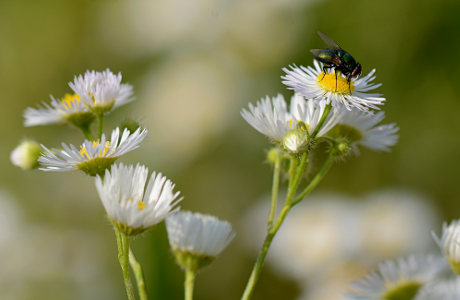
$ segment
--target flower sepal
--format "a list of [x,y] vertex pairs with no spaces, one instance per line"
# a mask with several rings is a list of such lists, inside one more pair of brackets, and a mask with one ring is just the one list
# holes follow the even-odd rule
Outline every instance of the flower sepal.
[[413,281],[409,281],[398,285],[394,288],[389,290],[382,298],[382,299],[391,300],[399,300],[414,299],[420,289],[423,285],[419,282]]
[[83,111],[79,112],[76,112],[65,116],[65,120],[69,123],[79,128],[86,129],[84,130],[89,129],[89,127],[93,122],[95,120],[96,116],[93,112],[89,111]]
[[154,225],[147,227],[142,227],[135,228],[111,218],[108,214],[107,216],[108,218],[114,227],[115,227],[121,232],[127,236],[134,236],[142,233],[154,227]]
[[216,257],[208,255],[198,253],[194,253],[189,251],[185,251],[178,249],[172,249],[175,256],[176,260],[180,267],[187,270],[196,271],[210,264]]
[[105,170],[110,168],[113,163],[119,158],[117,157],[96,157],[90,160],[84,161],[76,165],[77,169],[78,169],[84,172],[88,175],[93,177],[99,174],[102,178],[105,174]]
[[361,132],[355,128],[347,124],[337,124],[329,131],[327,135],[335,139],[339,139],[346,140],[350,143],[355,143],[360,142],[363,138],[363,136]]

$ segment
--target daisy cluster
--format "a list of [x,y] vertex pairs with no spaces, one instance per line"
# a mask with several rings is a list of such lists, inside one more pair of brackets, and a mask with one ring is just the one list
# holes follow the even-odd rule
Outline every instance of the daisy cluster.
[[395,123],[381,124],[386,115],[382,111],[376,112],[385,101],[381,94],[369,92],[382,85],[373,83],[375,77],[375,69],[363,77],[352,78],[349,82],[345,76],[339,73],[323,73],[323,65],[314,60],[313,67],[298,67],[294,65],[283,69],[286,75],[282,76],[283,82],[294,93],[287,102],[281,93],[274,97],[264,97],[254,105],[250,103],[248,109],[243,109],[241,115],[251,126],[287,151],[293,153],[303,152],[310,146],[315,139],[332,141],[337,145],[357,151],[359,145],[374,150],[389,151],[397,142],[399,129]]
[[[178,203],[183,199],[175,190],[175,184],[161,173],[154,171],[149,175],[149,169],[139,163],[135,165],[114,164],[120,157],[138,148],[147,135],[147,130],[140,127],[137,123],[114,128],[108,136],[103,131],[103,118],[110,112],[134,100],[132,86],[122,82],[121,73],[115,74],[108,69],[101,72],[87,70],[84,74],[75,76],[73,81],[68,84],[73,92],[59,99],[51,97],[51,102],[43,104],[35,108],[28,107],[24,113],[24,126],[32,126],[68,123],[80,129],[87,138],[77,146],[62,142],[60,147],[48,147],[29,140],[23,142],[11,154],[12,162],[24,169],[39,169],[44,171],[61,172],[78,170],[94,177],[96,189],[108,218],[113,225],[116,231],[128,238],[143,232],[167,219],[169,239],[174,252],[180,251],[182,258],[186,257],[188,262],[193,261],[195,265],[204,266],[203,259],[208,263],[230,243],[235,234],[230,223],[217,219],[216,217],[179,211]],[[91,130],[96,121],[98,134],[94,137]],[[182,264],[178,257],[178,261],[185,269],[191,266]]]

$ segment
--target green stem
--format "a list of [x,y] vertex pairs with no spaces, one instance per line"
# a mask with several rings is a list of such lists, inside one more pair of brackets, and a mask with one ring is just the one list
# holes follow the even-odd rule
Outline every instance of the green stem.
[[102,136],[103,128],[103,121],[104,113],[102,112],[97,114],[98,131],[98,139],[100,140]]
[[306,188],[302,191],[300,195],[296,197],[291,206],[293,207],[301,201],[302,201],[305,196],[309,193],[319,184],[326,174],[334,162],[335,156],[332,152],[329,156],[323,165],[320,170],[311,181]]
[[137,284],[138,292],[140,300],[147,300],[148,296],[146,291],[144,277],[143,270],[141,265],[136,259],[131,249],[129,249],[129,261],[132,269],[134,273]]
[[127,294],[129,300],[135,300],[135,299],[129,274],[129,245],[130,243],[129,236],[119,231],[118,227],[114,227],[116,232],[118,251],[118,257],[120,265],[122,269],[125,287]]
[[196,274],[195,270],[190,269],[192,268],[189,268],[185,269],[185,280],[184,284],[185,294],[185,300],[191,300],[193,299],[193,295],[194,283]]
[[299,184],[306,167],[309,152],[306,152],[302,154],[301,160],[296,172],[295,173],[294,178],[290,178],[290,181],[293,181],[288,190],[287,198],[285,203],[289,206],[294,196]]
[[294,156],[291,160],[290,175],[289,185],[286,200],[284,206],[273,227],[268,232],[266,236],[262,247],[257,258],[245,289],[242,296],[241,300],[247,300],[251,297],[259,277],[267,254],[273,239],[278,231],[289,211],[291,207],[291,202],[298,187],[301,178],[305,170],[307,160],[308,156],[308,152],[305,152],[302,156],[299,166],[296,169],[297,160]]
[[272,196],[270,212],[269,213],[267,226],[268,230],[270,230],[272,226],[276,211],[276,206],[278,197],[279,189],[280,174],[281,166],[281,155],[282,155],[279,150],[276,157],[274,168],[272,192]]
[[[291,189],[291,186],[293,182],[293,179],[295,176],[297,165],[297,159],[295,156],[291,156],[290,162],[289,173],[288,172],[289,176],[288,190],[287,192],[288,194]],[[286,196],[287,198],[287,195]]]
[[326,104],[325,110],[324,110],[320,120],[318,123],[318,124],[315,129],[311,135],[311,139],[314,139],[319,132],[331,110],[332,107],[329,103],[327,106]]

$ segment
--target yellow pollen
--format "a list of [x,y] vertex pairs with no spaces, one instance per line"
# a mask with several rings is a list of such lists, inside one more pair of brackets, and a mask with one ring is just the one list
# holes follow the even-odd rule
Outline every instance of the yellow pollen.
[[80,103],[81,99],[80,98],[77,94],[65,94],[63,98],[61,98],[61,104],[68,110],[70,110],[73,104],[76,102],[77,104]]
[[138,210],[141,211],[146,208],[147,205],[143,202],[141,201],[139,201],[137,205]]
[[[99,152],[95,157],[105,157],[109,151],[111,147],[111,143],[108,141],[107,140],[104,147],[105,148],[100,151]],[[81,145],[80,148],[80,155],[88,159],[92,159],[91,158],[88,153],[86,147],[83,145]],[[97,147],[99,142],[97,141],[93,141],[93,148],[95,148]],[[110,155],[113,151],[112,149],[111,153],[109,153]]]
[[[292,130],[293,128],[294,121],[292,120],[288,120],[287,123]],[[310,129],[309,125],[305,123],[305,125],[308,131],[310,130]],[[301,121],[296,121],[296,124],[300,122]]]
[[326,73],[324,76],[324,73],[320,73],[317,77],[318,82],[322,89],[326,90],[328,92],[333,92],[339,94],[351,94],[351,92],[356,88],[351,80],[349,85],[347,79],[338,74],[337,75],[337,81],[336,79],[336,75],[333,73]]

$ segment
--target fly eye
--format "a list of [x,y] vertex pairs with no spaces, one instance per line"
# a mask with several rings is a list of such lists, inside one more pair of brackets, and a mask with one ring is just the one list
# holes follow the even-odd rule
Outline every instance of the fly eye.
[[351,76],[354,77],[356,77],[360,75],[361,73],[361,66],[359,63],[354,69]]

